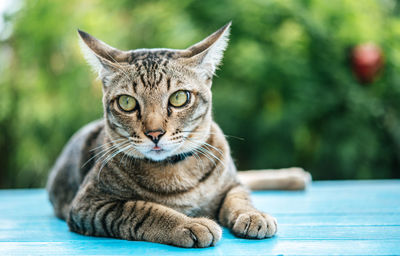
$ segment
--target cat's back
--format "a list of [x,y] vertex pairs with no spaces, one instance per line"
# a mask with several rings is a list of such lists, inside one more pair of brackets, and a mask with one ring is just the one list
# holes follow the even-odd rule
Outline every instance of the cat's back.
[[104,120],[100,119],[92,122],[86,125],[76,132],[65,146],[51,170],[46,187],[49,193],[50,200],[56,210],[56,215],[64,220],[66,216],[67,207],[75,195],[82,181],[87,173],[93,165],[94,159],[90,160],[95,152],[91,151],[97,144],[101,143],[104,130]]

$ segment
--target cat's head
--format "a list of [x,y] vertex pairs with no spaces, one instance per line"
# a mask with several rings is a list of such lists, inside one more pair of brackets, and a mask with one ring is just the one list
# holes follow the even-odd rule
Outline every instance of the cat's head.
[[212,78],[217,67],[220,63],[225,49],[227,45],[230,23],[224,26],[200,42],[184,50],[164,49],[142,49],[123,51],[114,48],[84,32],[80,31],[81,45],[87,60],[103,82],[103,101],[107,132],[120,151],[137,158],[146,158],[156,161],[161,161],[170,157],[191,152],[203,144],[209,136],[212,119],[211,114],[211,103],[212,99],[211,90]]

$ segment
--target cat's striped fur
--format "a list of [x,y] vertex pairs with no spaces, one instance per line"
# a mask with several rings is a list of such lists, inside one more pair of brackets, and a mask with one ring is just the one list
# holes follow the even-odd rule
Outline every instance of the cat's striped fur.
[[[221,237],[221,229],[216,221],[232,230],[235,235],[245,238],[265,238],[273,236],[277,230],[276,219],[257,210],[252,206],[248,190],[243,186],[242,181],[256,188],[264,188],[270,185],[279,189],[303,189],[309,175],[300,169],[258,172],[261,176],[254,179],[255,173],[243,173],[238,177],[224,133],[211,118],[211,90],[212,77],[226,47],[230,23],[199,43],[185,50],[157,49],[142,49],[131,51],[119,51],[81,31],[82,45],[89,62],[98,73],[103,83],[104,119],[89,124],[76,133],[65,147],[50,174],[47,188],[57,216],[66,220],[72,231],[87,235],[113,237],[131,240],[143,240],[185,247],[205,247],[214,245]],[[175,108],[167,103],[170,95],[180,89],[190,93],[189,102],[182,107]],[[116,101],[120,95],[129,95],[136,98],[138,108],[128,113],[118,108]],[[165,132],[157,143],[145,136],[146,132],[159,130]],[[157,145],[162,150],[155,150]]]

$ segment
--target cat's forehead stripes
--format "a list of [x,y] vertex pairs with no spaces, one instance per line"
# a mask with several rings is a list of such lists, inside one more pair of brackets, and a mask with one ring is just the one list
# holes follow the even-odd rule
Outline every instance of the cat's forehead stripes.
[[131,65],[135,60],[152,59],[165,60],[169,58],[169,59],[176,58],[178,55],[176,51],[172,50],[162,49],[164,50],[150,49],[142,49],[140,50],[136,50],[131,52],[130,61]]
[[135,66],[138,71],[142,69],[159,69],[162,73],[167,73],[166,69],[168,65],[172,59],[176,59],[176,53],[172,51],[162,50],[157,51],[145,50],[141,50],[139,51],[133,51],[130,57],[129,64]]
[[130,64],[136,72],[136,76],[145,89],[153,89],[159,86],[166,77],[166,83],[168,91],[171,86],[171,76],[168,71],[168,66],[170,59],[174,58],[175,54],[174,52],[165,50],[155,51],[149,51],[141,50],[137,52],[132,52],[132,56],[130,62]]

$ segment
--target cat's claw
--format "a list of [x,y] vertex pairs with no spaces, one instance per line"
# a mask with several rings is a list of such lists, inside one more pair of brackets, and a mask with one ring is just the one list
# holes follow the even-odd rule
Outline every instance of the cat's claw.
[[177,227],[175,230],[175,241],[172,241],[172,244],[182,247],[190,248],[195,247],[201,248],[213,246],[221,239],[222,234],[222,230],[218,224],[211,220],[206,218],[192,218],[186,223]]
[[250,211],[252,212],[247,212],[239,214],[236,219],[232,227],[232,231],[236,236],[244,238],[257,239],[269,238],[276,234],[277,230],[277,222],[275,218],[267,214],[257,211]]

